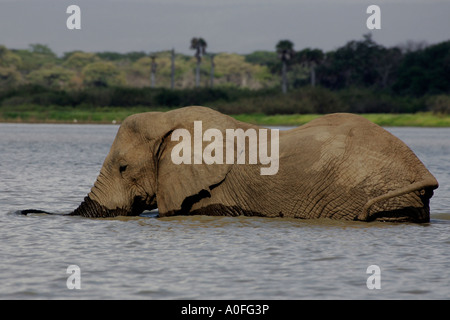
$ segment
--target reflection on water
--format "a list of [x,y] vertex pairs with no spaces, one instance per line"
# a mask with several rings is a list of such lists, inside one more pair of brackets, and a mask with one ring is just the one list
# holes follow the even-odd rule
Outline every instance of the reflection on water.
[[[424,225],[410,224],[374,223],[247,217],[178,217],[164,218],[144,217],[101,219],[35,214],[24,216],[16,213],[20,209],[33,208],[50,211],[69,212],[78,206],[94,182],[117,131],[118,126],[84,125],[32,125],[0,124],[0,298],[25,299],[107,299],[343,299],[445,299],[449,297],[450,261],[450,173],[448,169],[450,158],[450,129],[388,128],[407,143],[437,178],[440,185],[431,201],[432,221]],[[67,290],[67,267],[74,264],[81,268],[81,290]],[[368,290],[366,268],[374,264],[381,268],[381,290]]]

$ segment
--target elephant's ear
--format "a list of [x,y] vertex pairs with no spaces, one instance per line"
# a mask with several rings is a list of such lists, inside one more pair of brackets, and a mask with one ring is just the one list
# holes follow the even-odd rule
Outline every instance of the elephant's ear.
[[[209,197],[212,188],[223,182],[234,164],[226,164],[226,128],[233,129],[237,123],[231,118],[206,108],[196,108],[185,115],[184,121],[172,121],[176,124],[161,137],[161,142],[155,153],[157,169],[157,202],[160,216],[172,215],[181,211],[187,214],[193,203],[205,197]],[[207,131],[205,137],[207,141],[203,141],[203,134]]]

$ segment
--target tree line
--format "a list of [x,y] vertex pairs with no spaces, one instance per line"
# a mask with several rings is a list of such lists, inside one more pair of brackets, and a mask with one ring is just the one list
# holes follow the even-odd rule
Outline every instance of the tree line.
[[[291,78],[293,88],[307,84],[305,80],[295,76],[295,68],[299,65],[310,70],[309,82],[312,86],[318,85],[334,90],[352,87],[383,89],[395,94],[418,96],[429,94],[450,94],[450,41],[443,42],[429,47],[424,43],[417,43],[409,42],[403,45],[387,48],[375,42],[370,33],[363,36],[363,40],[351,41],[337,49],[326,53],[318,49],[307,48],[297,52],[293,52],[293,43],[287,40],[281,41],[277,44],[277,52],[284,64],[290,65],[293,71]],[[282,70],[287,69],[284,65]]]
[[[95,53],[78,51],[68,52],[59,57],[46,45],[32,44],[27,50],[9,49],[0,45],[0,103],[28,103],[27,99],[38,87],[55,95],[77,98],[73,105],[92,95],[115,95],[115,99],[107,99],[111,104],[121,100],[119,95],[129,91],[135,93],[143,90],[140,96],[153,96],[153,103],[182,104],[189,102],[190,90],[203,88],[202,95],[208,102],[216,98],[226,102],[243,97],[248,100],[258,96],[275,95],[279,93],[295,95],[298,90],[305,92],[307,87],[317,88],[317,92],[332,92],[351,100],[362,94],[367,97],[386,96],[402,99],[418,99],[423,102],[417,111],[431,109],[450,113],[450,40],[433,45],[412,42],[388,48],[376,43],[368,33],[358,40],[350,41],[335,50],[327,52],[313,48],[296,49],[290,40],[280,40],[274,47],[274,51],[258,51],[245,55],[207,52],[208,44],[204,38],[192,38],[188,46],[195,54],[187,55],[170,50],[150,53],[142,52],[119,53],[113,52],[99,52]],[[97,97],[90,102],[97,103]],[[157,90],[152,93],[146,91]]]

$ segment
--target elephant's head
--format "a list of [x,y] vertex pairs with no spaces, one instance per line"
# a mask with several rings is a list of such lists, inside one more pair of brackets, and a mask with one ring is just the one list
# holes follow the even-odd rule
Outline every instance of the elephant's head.
[[171,150],[178,141],[172,141],[171,136],[175,129],[185,128],[193,134],[194,120],[201,120],[204,128],[210,127],[220,129],[231,128],[237,124],[233,119],[207,108],[200,107],[175,109],[170,112],[152,112],[134,115],[127,118],[120,127],[109,153],[106,158],[96,181],[90,192],[81,204],[72,214],[90,217],[106,217],[138,215],[143,211],[158,208],[161,215],[170,215],[188,209],[194,199],[200,195],[207,196],[211,186],[221,183],[230,169],[230,164],[174,164],[171,158]]

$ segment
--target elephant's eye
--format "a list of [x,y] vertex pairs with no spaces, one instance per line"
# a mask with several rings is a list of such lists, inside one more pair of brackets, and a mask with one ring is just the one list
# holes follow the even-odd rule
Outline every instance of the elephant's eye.
[[127,169],[127,165],[121,165],[119,168],[119,172],[122,173]]

